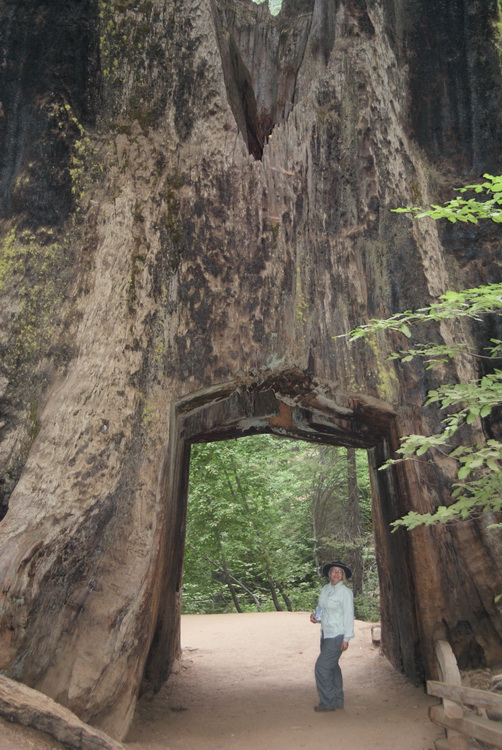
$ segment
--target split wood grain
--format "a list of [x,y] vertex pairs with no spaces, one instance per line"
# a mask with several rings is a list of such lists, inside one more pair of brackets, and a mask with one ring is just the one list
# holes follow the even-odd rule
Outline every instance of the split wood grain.
[[42,693],[0,674],[0,715],[10,721],[44,732],[60,742],[69,750],[124,750],[124,746],[101,731],[90,726],[82,721],[72,712]]

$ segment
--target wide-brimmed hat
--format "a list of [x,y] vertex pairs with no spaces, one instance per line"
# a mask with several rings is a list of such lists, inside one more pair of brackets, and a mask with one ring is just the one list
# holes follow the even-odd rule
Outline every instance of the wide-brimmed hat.
[[348,580],[352,575],[352,572],[350,568],[344,564],[338,561],[334,561],[325,564],[322,569],[322,574],[326,577],[328,577],[329,569],[333,567],[338,567],[344,570],[344,571]]

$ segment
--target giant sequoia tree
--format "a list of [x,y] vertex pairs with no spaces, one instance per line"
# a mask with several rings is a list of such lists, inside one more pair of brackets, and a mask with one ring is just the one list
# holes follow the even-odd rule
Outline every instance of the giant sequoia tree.
[[[391,336],[371,349],[332,338],[366,319],[423,306],[448,289],[477,285],[498,277],[496,230],[487,227],[474,241],[468,228],[427,226],[390,213],[387,208],[441,199],[446,185],[474,182],[483,172],[500,173],[500,62],[495,44],[498,1],[312,0],[286,0],[279,16],[248,0],[30,0],[16,3],[0,1],[2,59],[0,123],[1,454],[3,519],[0,526],[0,668],[8,675],[47,693],[88,721],[119,737],[126,732],[141,684],[159,688],[177,651],[189,443],[268,431],[369,450],[382,601],[383,647],[390,660],[414,680],[435,672],[432,644],[438,634],[449,638],[464,665],[494,662],[501,657],[501,623],[494,601],[501,569],[500,539],[486,531],[490,518],[390,535],[389,524],[408,510],[427,511],[449,502],[450,463],[399,465],[382,474],[374,468],[393,455],[401,434],[434,431],[440,419],[433,407],[422,408],[426,392],[444,381],[473,378],[475,365],[460,359],[431,374],[419,363],[387,362],[387,354],[400,346]],[[427,340],[471,339],[480,347],[494,332],[444,324],[426,331]]]

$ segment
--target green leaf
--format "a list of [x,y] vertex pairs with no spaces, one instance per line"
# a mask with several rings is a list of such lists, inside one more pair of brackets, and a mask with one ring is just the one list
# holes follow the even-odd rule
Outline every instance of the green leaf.
[[[443,384],[428,393],[425,405],[429,408],[436,406],[442,413],[443,432],[430,436],[410,435],[403,438],[397,453],[400,457],[386,462],[380,469],[385,469],[399,461],[412,460],[430,451],[430,461],[441,451],[460,464],[458,472],[459,483],[452,484],[451,493],[454,504],[440,508],[433,514],[410,514],[392,524],[394,532],[398,527],[414,528],[419,525],[469,518],[473,512],[502,510],[502,443],[491,438],[474,446],[470,437],[478,432],[477,420],[490,415],[494,407],[502,404],[502,371],[496,370],[478,379],[466,382],[445,382],[442,374]],[[410,339],[415,326],[422,324],[433,325],[440,337],[442,332],[438,325],[445,321],[461,322],[465,318],[479,322],[487,314],[501,315],[502,309],[502,283],[495,283],[458,291],[448,290],[429,306],[394,314],[387,318],[371,320],[348,334],[363,339],[373,334],[381,336],[386,332],[400,332]],[[460,221],[475,224],[484,219],[502,224],[502,177],[485,174],[483,183],[458,188],[459,195],[443,205],[432,204],[429,209],[411,206],[392,210],[397,213],[410,213],[417,221],[426,217],[436,220]],[[409,362],[414,357],[422,357],[427,369],[450,360],[461,354],[479,358],[480,352],[476,350],[471,353],[466,345],[426,342],[392,353],[389,358]],[[494,358],[502,355],[502,341],[494,338],[482,352],[483,356]],[[475,197],[465,195],[470,190]]]

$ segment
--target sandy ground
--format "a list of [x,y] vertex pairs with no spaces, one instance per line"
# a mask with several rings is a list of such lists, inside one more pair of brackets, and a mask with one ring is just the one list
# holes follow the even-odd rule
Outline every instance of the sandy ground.
[[[296,750],[302,748],[329,750],[434,750],[434,739],[444,734],[428,720],[427,707],[437,701],[411,685],[395,670],[371,643],[371,625],[357,621],[355,638],[341,660],[346,697],[345,710],[322,714],[315,713],[312,708],[318,701],[313,676],[313,667],[318,651],[319,628],[308,621],[308,613],[262,613],[213,615],[185,615],[182,619],[182,638],[183,654],[170,680],[152,700],[140,699],[133,724],[124,744],[127,750],[257,750],[263,747],[279,750]],[[60,746],[43,735],[2,722],[0,726],[0,750],[54,750]]]

